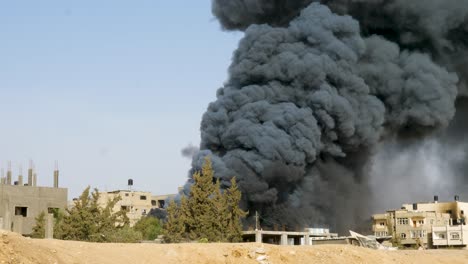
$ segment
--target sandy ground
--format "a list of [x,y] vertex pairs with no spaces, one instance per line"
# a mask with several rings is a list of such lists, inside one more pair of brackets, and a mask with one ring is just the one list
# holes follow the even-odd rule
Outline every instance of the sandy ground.
[[414,250],[394,251],[381,251],[366,249],[354,246],[329,245],[325,246],[279,246],[264,244],[247,243],[235,244],[222,244],[218,243],[208,244],[103,244],[69,241],[29,239],[16,234],[0,230],[0,263],[37,263],[104,264],[108,263],[117,264],[136,263],[140,264],[149,263],[191,263],[195,264],[230,263],[260,263],[265,264],[270,263],[347,263],[351,264],[364,263],[377,263],[381,264],[392,263],[443,263],[457,264],[468,263],[468,250],[432,250],[418,251]]

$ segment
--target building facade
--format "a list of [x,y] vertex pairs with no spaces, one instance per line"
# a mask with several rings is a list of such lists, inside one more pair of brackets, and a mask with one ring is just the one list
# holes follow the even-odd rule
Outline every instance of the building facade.
[[465,225],[460,225],[450,226],[446,225],[448,226],[433,227],[432,234],[432,243],[433,247],[458,247],[456,246],[466,247],[468,242],[468,227]]
[[23,184],[22,176],[19,176],[17,181],[12,184],[11,177],[11,171],[9,170],[6,177],[2,177],[0,187],[0,228],[6,230],[13,231],[24,235],[28,235],[32,233],[32,229],[35,225],[35,219],[41,212],[50,213],[54,213],[61,209],[65,209],[67,205],[67,198],[68,192],[67,188],[58,188],[58,169],[54,173],[54,187],[40,187],[36,186],[36,176],[30,168],[27,183]]
[[100,192],[100,196],[98,202],[101,207],[105,207],[108,201],[112,200],[117,197],[121,198],[115,205],[112,210],[114,213],[122,210],[126,211],[126,214],[130,221],[130,226],[134,226],[141,218],[145,216],[149,213],[151,209],[161,209],[165,208],[165,204],[167,200],[175,197],[175,194],[171,195],[157,195],[153,196],[150,192],[139,191],[129,190],[115,190],[117,191],[105,192]]
[[[436,195],[434,202],[426,203],[404,204],[400,209],[394,210],[390,210],[383,214],[376,214],[372,216],[373,224],[372,229],[376,237],[381,237],[390,236],[395,240],[399,241],[403,246],[412,246],[416,245],[427,246],[466,246],[468,243],[468,239],[464,237],[465,221],[465,212],[468,212],[468,203],[460,202],[457,195],[453,202],[443,202],[439,203]],[[447,238],[451,238],[453,233],[453,240]]]

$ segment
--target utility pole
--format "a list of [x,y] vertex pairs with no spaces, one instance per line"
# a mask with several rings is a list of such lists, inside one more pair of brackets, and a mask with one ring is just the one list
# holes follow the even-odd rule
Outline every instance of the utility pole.
[[256,211],[255,214],[255,226],[256,224],[255,230],[258,230],[258,217],[259,219],[258,215],[258,211]]

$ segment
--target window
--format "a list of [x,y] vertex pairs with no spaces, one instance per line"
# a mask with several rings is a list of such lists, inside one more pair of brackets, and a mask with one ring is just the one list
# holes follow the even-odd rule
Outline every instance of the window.
[[158,208],[164,208],[165,204],[165,200],[158,200]]
[[412,232],[411,230],[410,236],[411,234],[411,238],[424,238],[426,235],[426,231],[424,230],[413,230]]
[[406,239],[406,233],[401,233],[400,236],[401,238]]
[[451,240],[459,240],[460,238],[460,234],[457,232],[452,232],[451,235]]
[[424,225],[424,220],[420,220],[419,219],[418,224],[423,225]]
[[385,222],[380,222],[379,225],[381,226],[385,226]]
[[129,210],[128,206],[121,206],[121,210],[124,211],[129,211]]
[[451,214],[452,214],[452,210],[447,210],[446,213]]
[[152,206],[156,206],[157,204],[156,200],[151,200],[151,204]]
[[147,200],[147,197],[145,195],[141,195],[140,198],[140,200]]
[[464,214],[464,210],[462,210],[460,212],[462,216]]
[[408,222],[408,218],[397,218],[397,223],[400,225],[408,225],[409,221]]
[[24,217],[27,217],[27,207],[15,207],[15,215],[19,215],[18,216],[20,215]]
[[446,233],[439,232],[435,232],[437,233],[434,233],[434,238],[437,239],[445,239],[446,237]]
[[386,231],[382,231],[380,232],[375,232],[375,236],[378,237],[383,237],[388,235]]

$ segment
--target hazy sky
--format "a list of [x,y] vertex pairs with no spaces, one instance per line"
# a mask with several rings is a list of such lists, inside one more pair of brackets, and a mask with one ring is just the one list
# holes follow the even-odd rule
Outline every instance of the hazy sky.
[[184,184],[191,161],[181,156],[181,149],[190,143],[199,145],[199,123],[208,103],[214,100],[217,89],[226,79],[231,56],[242,34],[223,32],[211,14],[209,0],[198,1],[110,0],[40,0],[0,1],[0,165],[5,169],[8,160],[12,161],[15,180],[21,163],[25,175],[29,159],[34,160],[38,174],[38,184],[51,187],[54,161],[58,159],[61,172],[60,185],[69,188],[69,199],[76,196],[88,185],[104,190],[125,189],[128,178],[134,178],[134,188],[158,194],[175,193],[178,186]]

